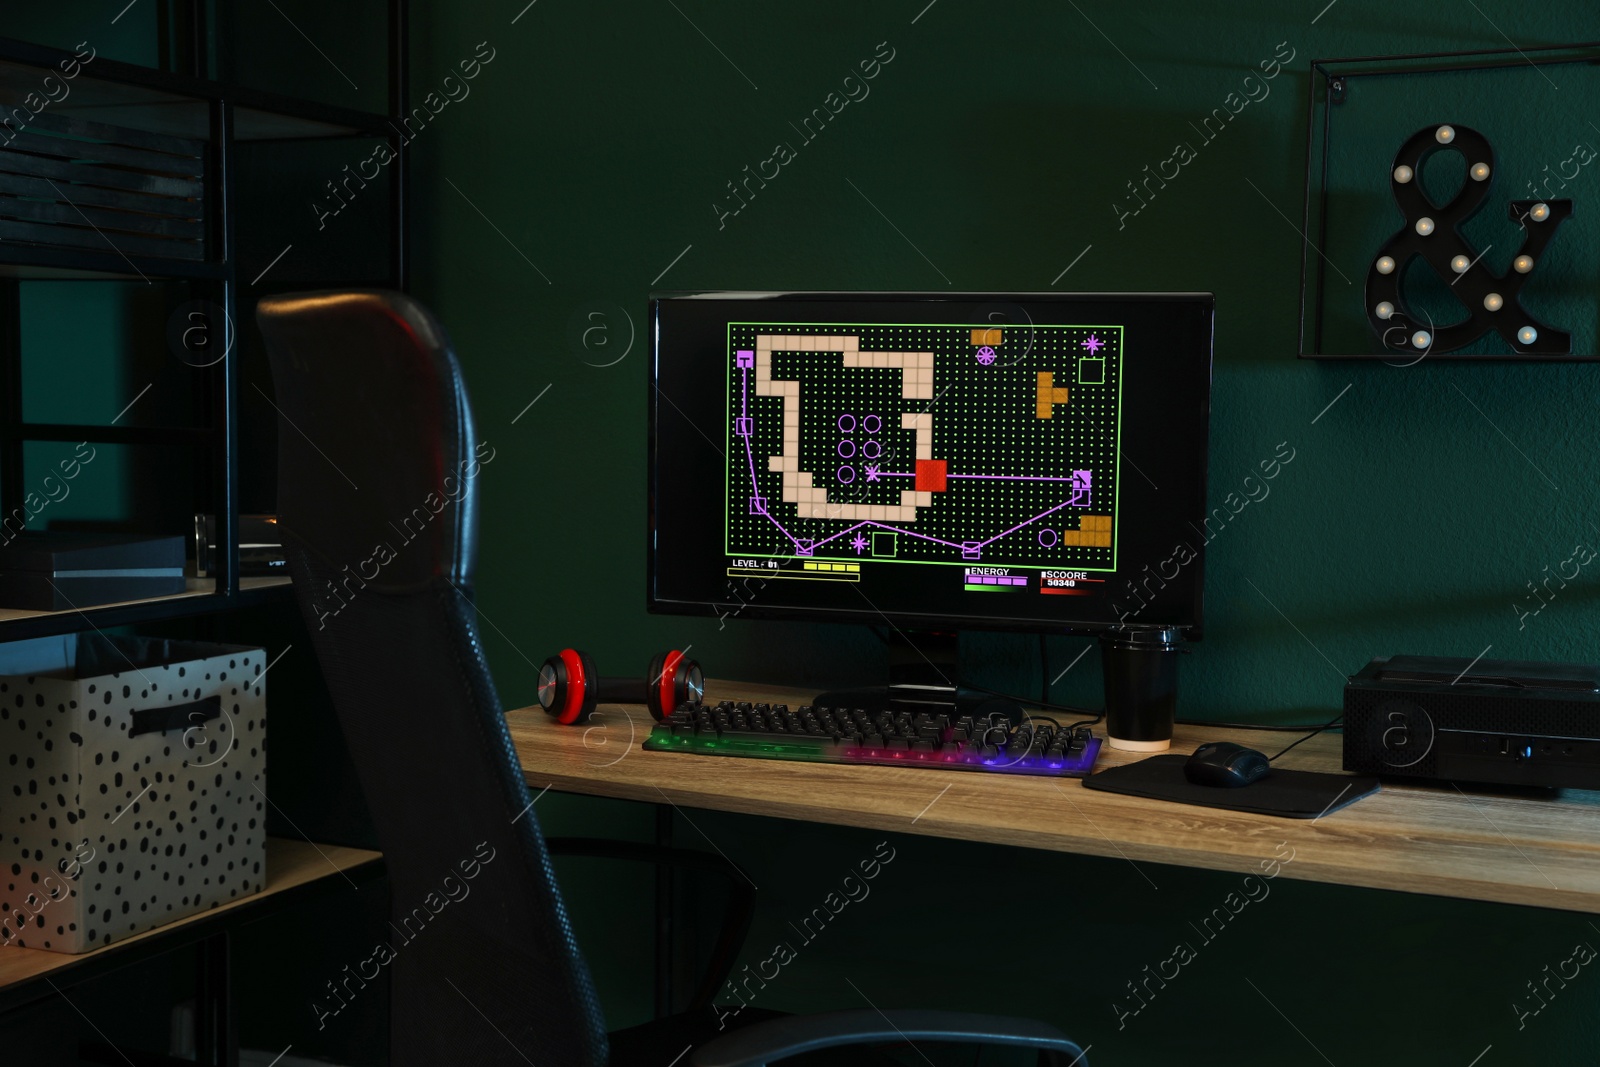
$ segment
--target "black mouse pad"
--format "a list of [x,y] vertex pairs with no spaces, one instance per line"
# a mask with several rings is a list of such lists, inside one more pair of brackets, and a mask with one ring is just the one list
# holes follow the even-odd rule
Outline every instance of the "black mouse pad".
[[1378,791],[1380,782],[1374,777],[1318,772],[1273,769],[1268,776],[1253,784],[1236,788],[1199,785],[1187,781],[1183,768],[1189,757],[1182,754],[1165,754],[1094,773],[1082,781],[1085,788],[1182,803],[1300,819],[1314,819]]

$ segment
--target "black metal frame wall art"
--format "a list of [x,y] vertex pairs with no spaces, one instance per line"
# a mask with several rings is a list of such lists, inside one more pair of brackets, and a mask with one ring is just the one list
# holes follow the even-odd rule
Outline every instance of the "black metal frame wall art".
[[[1555,95],[1558,82],[1588,82],[1600,57],[1600,43],[1508,52],[1469,52],[1313,62],[1309,110],[1302,282],[1300,358],[1378,360],[1402,367],[1424,360],[1595,361],[1600,319],[1600,263],[1564,224],[1576,217],[1600,220],[1600,167],[1581,181],[1566,181],[1600,153],[1583,143],[1569,156],[1565,139],[1600,133],[1576,116],[1570,122],[1546,112],[1529,122],[1542,91]],[[1414,79],[1453,75],[1457,82],[1434,81],[1424,93]],[[1492,144],[1504,135],[1515,144],[1498,158]],[[1562,161],[1572,169],[1553,170],[1544,157]],[[1363,107],[1347,106],[1360,93]]]
[[[1486,137],[1472,128],[1443,124],[1416,132],[1398,151],[1391,172],[1391,191],[1407,223],[1381,246],[1368,271],[1365,287],[1368,321],[1383,346],[1398,352],[1430,351],[1446,353],[1462,348],[1493,330],[1519,354],[1568,355],[1571,335],[1539,322],[1521,306],[1520,294],[1560,224],[1573,214],[1571,199],[1510,201],[1510,215],[1526,233],[1511,270],[1498,276],[1482,263],[1484,253],[1471,247],[1459,227],[1487,202],[1495,174],[1494,153]],[[1404,265],[1413,257],[1421,257],[1454,291],[1469,315],[1460,323],[1439,327],[1410,312],[1403,285]],[[1421,176],[1430,156],[1441,150],[1457,150],[1468,159],[1468,180],[1449,204],[1433,204],[1423,191]]]

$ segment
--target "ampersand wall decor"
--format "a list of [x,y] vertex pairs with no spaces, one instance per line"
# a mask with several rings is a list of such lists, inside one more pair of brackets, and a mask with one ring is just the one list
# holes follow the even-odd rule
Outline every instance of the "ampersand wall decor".
[[[1470,344],[1491,331],[1502,337],[1515,353],[1568,354],[1571,335],[1536,320],[1521,306],[1520,293],[1540,262],[1560,223],[1572,215],[1571,200],[1510,200],[1509,215],[1524,230],[1524,240],[1507,276],[1496,276],[1480,261],[1489,249],[1474,249],[1458,230],[1487,200],[1495,173],[1494,153],[1486,137],[1471,128],[1443,125],[1422,129],[1407,140],[1397,153],[1391,173],[1391,191],[1408,224],[1381,246],[1369,269],[1365,288],[1366,312],[1370,325],[1386,349],[1410,352],[1452,351]],[[1401,279],[1411,258],[1420,256],[1448,286],[1468,312],[1467,320],[1438,328],[1412,313],[1401,290]],[[1430,155],[1446,149],[1462,153],[1469,168],[1462,189],[1447,205],[1433,205],[1421,187],[1422,170]]]

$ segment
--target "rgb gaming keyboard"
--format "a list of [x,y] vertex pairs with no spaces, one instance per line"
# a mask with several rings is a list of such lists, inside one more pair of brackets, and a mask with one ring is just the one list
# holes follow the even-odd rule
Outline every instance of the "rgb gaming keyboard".
[[646,750],[806,761],[923,767],[1046,776],[1086,776],[1092,769],[1102,744],[1085,726],[1071,730],[1046,722],[907,711],[872,711],[807,705],[791,710],[788,705],[724,701],[714,706],[690,704],[655,726],[643,745]]

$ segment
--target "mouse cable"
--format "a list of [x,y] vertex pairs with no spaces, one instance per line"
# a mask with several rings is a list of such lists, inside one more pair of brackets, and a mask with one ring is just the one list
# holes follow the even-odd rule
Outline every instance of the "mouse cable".
[[1315,729],[1290,744],[1268,759],[1269,763],[1275,761],[1297,746],[1341,722],[1343,718],[1342,712],[1338,717]]

